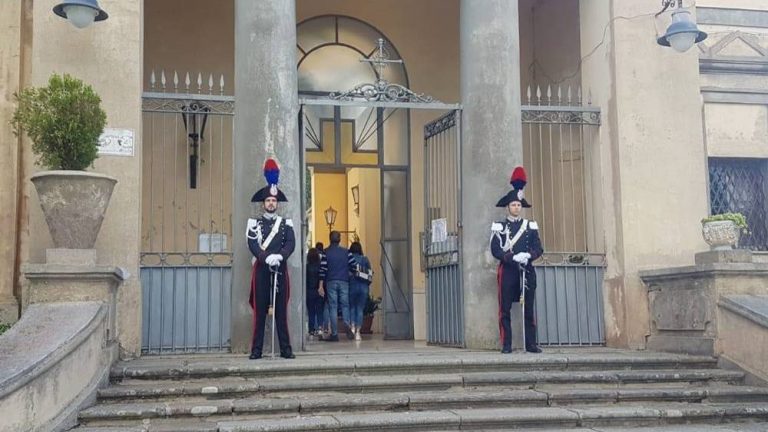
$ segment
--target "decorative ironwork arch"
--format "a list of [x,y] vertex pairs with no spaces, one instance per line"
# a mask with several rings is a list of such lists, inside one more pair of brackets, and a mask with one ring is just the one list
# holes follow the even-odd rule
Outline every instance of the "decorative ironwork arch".
[[[347,88],[325,88],[330,99],[346,101],[427,103],[437,102],[430,96],[415,93],[409,89],[407,70],[397,50],[384,34],[374,27],[360,20],[351,17],[338,15],[324,15],[301,21],[297,27],[297,46],[300,56],[297,66],[299,70],[300,87],[303,80],[301,67],[308,58],[320,50],[330,47],[342,47],[353,51],[360,62],[369,64],[371,75],[364,77],[357,71],[358,81],[343,84]],[[389,67],[396,67],[393,79],[386,79],[385,70]],[[307,72],[306,81],[318,78]],[[318,88],[300,90],[301,92],[314,91]],[[337,52],[337,56],[342,59],[344,55]],[[371,41],[376,44],[371,46]]]
[[[311,54],[320,49],[331,46],[342,46],[358,52],[364,59],[369,59],[377,53],[379,46],[375,46],[368,52],[357,45],[341,41],[340,38],[345,32],[356,33],[364,40],[369,40],[373,43],[379,39],[383,39],[387,47],[392,50],[395,57],[400,58],[399,52],[390,39],[376,27],[360,19],[345,15],[320,15],[303,20],[297,24],[297,48],[301,56],[296,64],[298,69]],[[329,32],[327,28],[318,28],[319,32],[324,32],[333,34],[333,38],[318,38],[318,43],[311,46],[303,46],[301,34],[310,30],[306,29],[321,20],[332,21],[333,31]],[[410,86],[407,68],[404,61],[401,65],[404,79],[403,85]],[[382,78],[377,72],[372,63],[370,68],[378,80]],[[360,26],[356,29],[344,25],[345,21]],[[362,30],[369,31],[368,35],[359,34]]]

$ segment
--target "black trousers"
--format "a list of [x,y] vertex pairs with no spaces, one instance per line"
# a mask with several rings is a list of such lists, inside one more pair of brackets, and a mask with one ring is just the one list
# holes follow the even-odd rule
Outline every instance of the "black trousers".
[[[267,266],[262,266],[258,263],[253,267],[250,302],[254,314],[253,321],[252,354],[261,354],[263,346],[265,325],[268,314],[268,309],[272,301],[273,277]],[[278,277],[278,289],[274,308],[276,333],[279,341],[280,353],[285,354],[292,353],[287,322],[287,307],[290,297],[290,285],[285,265],[280,265],[281,273]]]
[[[497,280],[498,284],[499,320],[499,325],[501,344],[503,349],[511,349],[512,330],[511,327],[511,307],[519,307],[520,295],[520,271],[516,268],[507,267],[500,265],[498,269]],[[536,327],[534,313],[535,291],[535,279],[532,279],[528,289],[525,292],[524,325],[526,348],[536,346]]]

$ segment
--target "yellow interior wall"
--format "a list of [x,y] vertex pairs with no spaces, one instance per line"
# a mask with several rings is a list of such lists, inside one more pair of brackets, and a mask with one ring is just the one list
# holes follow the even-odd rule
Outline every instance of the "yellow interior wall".
[[[370,288],[370,293],[375,297],[381,297],[381,280],[380,259],[381,255],[380,244],[381,233],[380,178],[379,169],[355,168],[349,170],[348,177],[349,223],[350,229],[356,229],[365,255],[368,257],[374,270],[374,280]],[[359,188],[359,215],[354,212],[351,190],[356,184]]]
[[[348,213],[346,189],[347,181],[345,173],[316,173],[313,175],[314,191],[313,196],[312,211],[314,215],[314,224],[313,228],[315,242],[320,241],[327,247],[329,244],[329,231],[328,226],[325,221],[324,211],[332,206],[338,212],[333,229],[341,231],[348,230],[347,215]],[[344,234],[342,237],[342,244],[348,245],[348,235]]]

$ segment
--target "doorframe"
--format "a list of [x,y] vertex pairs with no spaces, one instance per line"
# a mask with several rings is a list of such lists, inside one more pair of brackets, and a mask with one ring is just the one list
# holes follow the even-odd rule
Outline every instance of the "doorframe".
[[[384,159],[383,142],[379,150],[377,165],[357,165],[315,164],[322,167],[348,167],[375,168],[379,170],[380,182],[380,188],[383,187],[384,171],[404,171],[406,175],[407,200],[406,204],[408,209],[407,220],[408,225],[405,239],[407,243],[408,265],[407,281],[411,285],[410,300],[410,340],[414,339],[413,286],[414,263],[413,250],[413,237],[412,233],[413,221],[411,207],[412,203],[411,172],[412,167],[411,146],[412,142],[411,129],[411,110],[445,111],[462,110],[461,104],[457,104],[438,102],[409,102],[354,100],[344,100],[325,98],[316,92],[300,92],[298,118],[299,126],[299,157],[301,168],[301,215],[306,215],[307,208],[304,201],[306,184],[306,163],[303,125],[304,121],[303,114],[304,106],[363,107],[374,109],[383,109],[390,108],[407,110],[406,126],[408,135],[407,151],[408,161],[407,165],[394,165],[388,168],[384,167]],[[306,219],[302,217],[301,246],[305,244],[308,231]],[[302,249],[302,269],[306,269],[306,257]],[[384,210],[382,205],[380,218],[383,226]],[[379,128],[376,134],[383,134],[383,129]],[[381,233],[381,239],[385,238],[383,227]],[[302,328],[304,324],[305,314],[302,314]],[[306,341],[302,339],[303,346]]]

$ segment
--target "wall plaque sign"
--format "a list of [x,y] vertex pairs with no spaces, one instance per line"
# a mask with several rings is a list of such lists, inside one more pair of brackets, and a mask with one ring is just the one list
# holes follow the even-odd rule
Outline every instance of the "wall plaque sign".
[[98,148],[98,155],[104,155],[127,156],[134,156],[134,131],[127,129],[121,129],[105,128],[103,134],[99,137]]

